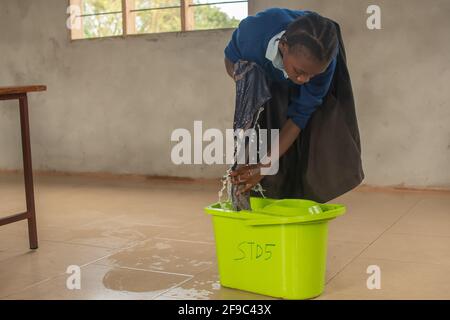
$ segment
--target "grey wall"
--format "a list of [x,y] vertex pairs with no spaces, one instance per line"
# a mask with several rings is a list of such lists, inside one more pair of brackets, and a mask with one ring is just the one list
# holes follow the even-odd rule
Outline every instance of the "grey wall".
[[[225,129],[231,125],[234,103],[234,86],[225,74],[223,67],[223,49],[231,35],[232,30],[224,30],[139,36],[135,37],[70,42],[65,24],[67,2],[63,0],[0,0],[0,85],[39,83],[48,85],[48,92],[30,95],[30,110],[34,169],[76,172],[104,172],[193,177],[219,177],[223,172],[224,166],[174,166],[170,160],[170,134],[174,128],[192,128],[194,120],[203,120],[205,128]],[[447,0],[420,1],[416,0],[367,1],[357,0],[272,1],[258,0],[250,3],[251,13],[272,6],[312,9],[341,23],[357,105],[367,183],[375,185],[399,185],[425,187],[450,187],[450,112],[447,89],[450,81],[450,43],[448,39],[450,4]],[[21,168],[18,108],[12,102],[0,102],[0,170]],[[370,31],[365,27],[366,9],[369,4],[379,4],[382,9],[382,30]]]
[[[170,160],[171,143],[170,134],[176,128],[192,128],[194,120],[204,120],[204,127],[225,128],[232,116],[234,103],[233,83],[225,74],[223,64],[223,49],[231,35],[231,30],[131,37],[125,40],[121,38],[70,42],[66,24],[66,9],[68,0],[1,0],[0,5],[0,85],[39,83],[48,85],[48,92],[30,95],[33,162],[35,169],[80,172],[102,171],[106,172],[198,177],[205,175],[209,177],[222,175],[223,169],[204,166],[174,166]],[[10,104],[2,105],[0,120],[0,168],[11,169],[20,166],[20,145],[17,108]]]

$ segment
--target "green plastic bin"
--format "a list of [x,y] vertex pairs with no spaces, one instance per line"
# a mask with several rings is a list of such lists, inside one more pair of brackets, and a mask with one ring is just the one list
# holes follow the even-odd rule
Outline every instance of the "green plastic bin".
[[345,206],[336,204],[320,204],[309,200],[291,199],[279,200],[255,197],[250,199],[252,211],[233,211],[230,206],[217,203],[205,208],[206,213],[212,215],[214,228],[220,281],[222,286],[285,299],[306,299],[319,296],[324,291],[326,264],[328,225],[329,221],[345,213]]

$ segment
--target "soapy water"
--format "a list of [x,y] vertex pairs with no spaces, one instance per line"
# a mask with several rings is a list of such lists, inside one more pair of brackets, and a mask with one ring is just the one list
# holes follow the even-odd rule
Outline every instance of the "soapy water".
[[[231,198],[232,186],[230,174],[231,172],[231,168],[227,170],[227,174],[223,176],[221,181],[222,183],[222,187],[219,191],[218,193],[219,203],[222,209],[228,209],[232,208],[231,202],[232,202]],[[264,194],[265,191],[260,183],[258,183],[251,189],[254,191],[260,193],[261,197],[266,198]],[[227,192],[224,194],[225,190]]]

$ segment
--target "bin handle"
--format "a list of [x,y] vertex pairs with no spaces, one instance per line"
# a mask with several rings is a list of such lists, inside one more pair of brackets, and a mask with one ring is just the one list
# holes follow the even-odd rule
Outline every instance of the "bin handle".
[[311,216],[305,216],[283,217],[274,217],[267,219],[268,218],[260,219],[252,219],[245,221],[245,224],[255,226],[261,225],[280,224],[311,223],[317,222],[325,220],[330,220],[342,215],[345,213],[345,207],[341,206],[338,206],[331,210],[328,210],[324,212],[315,214],[312,219]]

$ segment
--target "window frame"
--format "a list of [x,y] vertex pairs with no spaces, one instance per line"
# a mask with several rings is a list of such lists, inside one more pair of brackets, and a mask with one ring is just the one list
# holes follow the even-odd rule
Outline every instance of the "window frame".
[[[237,3],[247,3],[248,13],[250,10],[250,6],[251,0],[217,1],[212,3],[198,4],[194,4],[192,0],[180,0],[180,6],[173,6],[167,7],[143,9],[135,11],[134,6],[134,0],[122,0],[122,8],[121,12],[114,12],[115,14],[122,13],[122,34],[100,37],[95,37],[85,38],[83,35],[83,19],[81,18],[85,16],[82,12],[80,18],[81,28],[69,28],[69,37],[70,41],[88,40],[112,38],[125,38],[129,37],[154,35],[173,34],[192,32],[202,32],[226,30],[234,30],[234,28],[201,29],[197,30],[193,29],[194,19],[194,12],[193,8],[200,6],[207,6],[216,4]],[[181,24],[181,30],[168,32],[144,33],[136,33],[136,24],[135,15],[131,14],[134,12],[153,10],[163,10],[167,8],[180,8]],[[77,6],[82,9],[82,0],[67,0],[69,6]],[[103,13],[85,15],[89,16],[110,14],[110,12]],[[68,11],[68,16],[70,20],[71,15]]]

